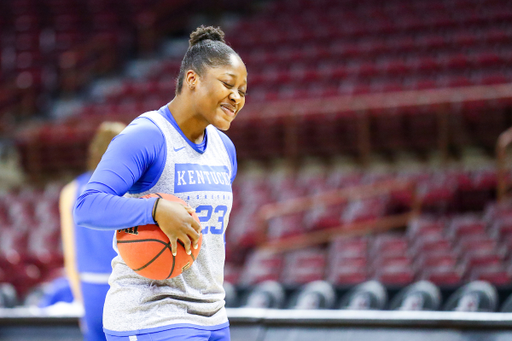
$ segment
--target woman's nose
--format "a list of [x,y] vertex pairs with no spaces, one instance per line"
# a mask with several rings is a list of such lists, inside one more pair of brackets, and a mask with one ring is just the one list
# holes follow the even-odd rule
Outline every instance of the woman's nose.
[[239,103],[241,99],[241,97],[239,93],[237,92],[239,91],[231,91],[230,96],[229,94],[229,98],[235,102],[235,103]]

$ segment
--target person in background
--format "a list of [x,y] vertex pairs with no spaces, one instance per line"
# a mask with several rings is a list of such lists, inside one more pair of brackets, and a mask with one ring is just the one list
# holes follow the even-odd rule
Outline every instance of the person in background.
[[81,328],[85,341],[93,341],[106,340],[102,324],[103,307],[106,294],[109,288],[108,279],[111,272],[111,261],[117,255],[112,246],[113,240],[113,232],[105,230],[94,230],[78,226],[74,222],[72,214],[73,207],[77,198],[83,191],[97,165],[112,139],[126,127],[123,123],[115,122],[104,122],[99,127],[89,147],[87,165],[88,170],[63,188],[60,195],[60,202],[61,228],[64,256],[65,268],[75,300],[83,304],[85,313],[81,323]]

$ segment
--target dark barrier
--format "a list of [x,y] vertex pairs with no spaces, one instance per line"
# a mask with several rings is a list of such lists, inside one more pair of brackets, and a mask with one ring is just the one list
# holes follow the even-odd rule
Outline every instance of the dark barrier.
[[[322,341],[385,341],[389,340],[398,341],[499,341],[512,340],[512,313],[431,312],[419,311],[398,311],[298,310],[232,308],[227,310],[230,318],[232,341]],[[78,326],[78,317],[70,315],[66,316],[45,316],[45,312],[37,309],[0,309],[0,341],[36,341],[82,340]]]
[[343,341],[347,340],[368,341],[382,341],[387,340],[402,341],[476,341],[480,340],[491,341],[512,340],[512,314],[508,313],[431,312],[415,311],[345,311],[333,310],[307,311],[285,310],[262,310],[230,309],[229,313],[233,340],[258,341]]

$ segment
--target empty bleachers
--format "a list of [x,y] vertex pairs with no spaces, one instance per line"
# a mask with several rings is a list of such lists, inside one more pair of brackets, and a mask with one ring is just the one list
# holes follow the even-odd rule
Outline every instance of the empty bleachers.
[[[372,151],[394,154],[398,151],[428,153],[440,145],[440,113],[447,116],[450,146],[464,155],[469,144],[493,149],[498,135],[512,123],[510,95],[485,99],[461,99],[456,90],[486,85],[484,93],[498,94],[497,86],[512,83],[512,7],[507,0],[479,1],[472,0],[388,1],[285,0],[266,2],[261,10],[244,17],[226,32],[228,42],[246,62],[249,72],[247,106],[228,133],[234,140],[242,166],[234,186],[234,202],[227,237],[226,281],[242,289],[270,279],[292,288],[322,279],[341,289],[374,279],[388,287],[401,288],[419,280],[427,280],[443,288],[453,288],[474,280],[486,280],[503,289],[512,286],[512,207],[508,203],[496,204],[496,171],[491,159],[469,153],[463,162],[451,164],[432,159],[430,164],[397,159],[365,167],[338,156],[361,153],[361,116],[367,120],[367,135]],[[88,63],[66,53],[96,36],[122,49],[142,6],[160,2],[136,0],[119,5],[117,1],[46,1],[41,3],[25,0],[0,3],[0,28],[8,28],[1,37],[2,57],[0,83],[10,79],[17,88],[52,89],[55,70],[47,65],[72,68],[75,63]],[[263,205],[316,195],[332,190],[396,180],[413,182],[422,207],[419,215],[391,233],[332,239],[319,245],[282,253],[258,249],[262,231],[260,209]],[[135,77],[124,74],[93,89],[66,120],[27,127],[16,134],[23,167],[31,175],[56,174],[61,170],[77,172],[84,167],[86,146],[98,122],[108,119],[128,122],[143,111],[156,109],[172,99],[181,59],[168,55],[157,57]],[[50,277],[63,265],[57,205],[59,185],[42,190],[16,190],[0,194],[0,282],[12,282],[22,297],[35,285]],[[267,220],[266,238],[277,241],[359,223],[370,222],[409,210],[415,201],[408,191],[393,191],[377,196],[324,205]],[[377,105],[358,110],[336,105],[351,98],[372,101],[374,94],[384,94]],[[416,102],[397,106],[392,100],[411,90],[423,91]],[[447,107],[427,101],[437,88],[452,94]],[[282,159],[290,145],[296,150],[301,163],[293,168]],[[0,105],[8,106],[17,101],[15,94],[3,97],[10,88],[6,86]],[[316,100],[325,108],[334,100],[330,110],[300,104]],[[64,77],[60,86],[72,88],[77,80]],[[271,112],[258,112],[259,104],[277,107]],[[282,160],[273,164],[268,161],[276,157]],[[320,159],[307,159],[308,155],[324,157]]]
[[20,299],[35,285],[55,275],[63,266],[62,245],[60,237],[60,220],[58,208],[58,202],[60,186],[56,185],[49,185],[42,190],[36,190],[29,187],[16,191],[3,192],[0,196],[0,231],[2,237],[0,243],[0,267],[2,271],[2,281],[12,283],[16,288]]
[[[247,172],[240,172],[235,189],[239,197],[232,213],[227,238],[229,252],[227,260],[231,269],[237,268],[242,274],[233,279],[237,285],[250,285],[265,280],[276,280],[294,286],[314,280],[324,279],[336,286],[344,287],[375,278],[387,286],[404,286],[418,280],[428,280],[442,287],[456,286],[471,280],[485,279],[498,286],[511,285],[510,246],[508,232],[510,204],[494,204],[496,175],[483,161],[478,168],[460,166],[449,169],[424,169],[415,173],[402,170],[365,171],[347,166],[344,174],[334,165],[305,165],[296,172],[283,170],[283,164],[275,165],[264,172],[254,164],[250,164]],[[271,202],[285,202],[290,199],[332,189],[378,182],[384,179],[414,178],[420,185],[416,188],[423,203],[421,214],[397,231],[362,237],[334,237],[326,244],[295,251],[280,252],[274,248],[272,252],[255,248],[261,228],[261,212],[255,207]],[[354,222],[367,222],[399,212],[411,204],[411,198],[400,191],[371,199],[355,200],[329,206],[316,206],[309,210],[268,219],[267,239],[285,241],[289,238],[319,230],[347,226]],[[470,202],[464,197],[474,195],[467,191],[476,189],[483,195]],[[245,260],[236,252],[247,253],[247,248],[253,248]]]
[[5,0],[0,6],[0,90],[0,133],[10,135],[14,126],[31,118],[45,116],[55,100],[56,94],[73,95],[83,88],[97,77],[116,70],[137,53],[142,54],[150,53],[155,49],[157,41],[163,35],[176,29],[190,14],[190,10],[181,1],[141,0],[120,1],[116,0],[99,1],[51,0],[38,1],[32,0]]
[[[297,151],[309,155],[332,155],[340,153],[361,153],[366,128],[368,133],[366,144],[373,150],[387,152],[399,149],[427,151],[440,144],[444,128],[450,132],[450,144],[458,147],[470,144],[494,148],[497,136],[511,124],[510,97],[472,99],[456,90],[482,86],[491,87],[474,92],[499,93],[492,87],[512,83],[512,74],[509,66],[512,55],[511,5],[505,0],[488,2],[435,0],[427,5],[421,1],[380,3],[376,1],[281,1],[268,2],[257,11],[244,16],[226,31],[226,39],[248,65],[249,79],[247,106],[229,132],[241,158],[268,158],[285,156]],[[172,54],[157,56],[138,70],[137,76],[126,74],[93,90],[94,94],[75,107],[70,119],[18,133],[17,137],[24,160],[33,174],[45,174],[46,166],[61,162],[64,167],[70,158],[49,161],[53,149],[60,148],[48,144],[48,149],[36,150],[48,143],[39,136],[39,130],[61,128],[69,131],[68,138],[82,141],[69,154],[84,152],[87,138],[81,131],[94,129],[94,122],[109,119],[128,121],[145,111],[155,109],[172,99],[183,51],[175,44]],[[109,8],[98,10],[99,30],[110,32],[109,26],[126,27],[142,1],[131,4],[123,14],[110,15]],[[416,100],[401,104],[401,100],[387,102],[387,98],[357,97],[382,94],[392,99],[403,91],[427,91],[416,96]],[[433,89],[443,89],[451,95],[443,100],[444,105],[429,102]],[[87,28],[94,27],[94,17],[81,18]],[[62,19],[62,27],[76,27],[72,18]],[[443,129],[440,122],[440,113],[449,116]],[[81,128],[84,121],[91,122],[90,127]],[[350,98],[358,98],[351,105],[347,104]],[[366,102],[375,104],[363,106],[357,104]],[[283,105],[271,108],[274,102]],[[302,102],[315,99],[318,103]]]

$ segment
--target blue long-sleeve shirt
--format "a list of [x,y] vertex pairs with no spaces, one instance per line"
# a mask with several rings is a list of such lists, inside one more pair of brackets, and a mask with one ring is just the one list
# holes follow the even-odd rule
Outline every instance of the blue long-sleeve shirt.
[[[118,229],[154,223],[152,212],[156,198],[140,199],[121,197],[126,193],[139,193],[149,190],[158,180],[164,168],[167,155],[166,145],[164,135],[154,122],[145,118],[136,118],[125,130],[113,139],[92,176],[84,191],[77,199],[74,210],[74,217],[77,224],[83,226],[100,229]],[[199,144],[194,144],[185,137],[166,105],[159,109],[159,113],[165,117],[180,133],[188,144],[192,146],[198,153],[203,153],[207,147],[207,141],[206,130],[204,140]],[[221,136],[230,156],[235,171],[231,180],[233,181],[236,171],[236,160],[234,146],[227,136],[221,132]]]

